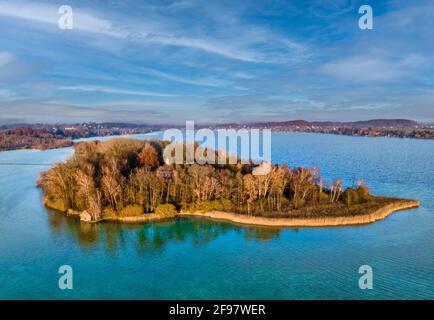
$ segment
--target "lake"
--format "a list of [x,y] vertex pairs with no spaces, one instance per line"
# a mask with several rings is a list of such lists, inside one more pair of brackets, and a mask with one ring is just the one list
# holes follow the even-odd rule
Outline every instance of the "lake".
[[[363,179],[375,194],[413,198],[421,201],[420,208],[396,213],[379,222],[364,226],[306,229],[289,229],[250,227],[198,218],[186,218],[164,223],[126,225],[115,223],[88,224],[47,209],[42,204],[41,191],[35,187],[39,172],[48,169],[50,164],[63,160],[73,152],[70,148],[43,151],[27,150],[0,152],[0,299],[404,299],[434,299],[434,140],[354,137],[303,133],[272,133],[272,163],[287,163],[291,166],[320,166],[322,175],[329,180],[340,176],[349,187],[358,179]],[[58,286],[58,267],[69,264],[73,269],[74,290],[60,290]],[[361,265],[370,265],[373,269],[373,290],[360,290],[358,284],[360,275],[357,271]]]

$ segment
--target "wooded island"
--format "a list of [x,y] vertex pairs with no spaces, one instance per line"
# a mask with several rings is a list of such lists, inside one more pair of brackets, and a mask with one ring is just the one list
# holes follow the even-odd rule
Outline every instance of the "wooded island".
[[103,142],[82,142],[74,145],[74,155],[64,162],[56,164],[46,172],[42,172],[37,184],[43,189],[45,206],[74,215],[79,215],[81,220],[92,222],[107,220],[114,220],[128,222],[142,222],[166,219],[187,215],[196,215],[242,223],[276,226],[330,226],[369,223],[383,218],[395,211],[419,206],[418,201],[374,196],[369,193],[369,188],[360,181],[353,187],[344,189],[342,180],[337,179],[327,184],[322,178],[318,168],[290,168],[286,165],[272,165],[266,175],[253,175],[253,170],[258,167],[251,162],[230,164],[167,164],[163,157],[163,150],[170,142],[155,140],[139,140],[122,138]]

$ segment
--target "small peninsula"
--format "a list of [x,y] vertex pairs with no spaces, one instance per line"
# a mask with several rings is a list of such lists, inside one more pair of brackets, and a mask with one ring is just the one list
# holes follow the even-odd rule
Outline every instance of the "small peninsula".
[[351,187],[344,189],[342,180],[336,179],[328,183],[322,178],[318,167],[308,168],[290,168],[284,164],[280,165],[260,164],[269,166],[266,175],[253,175],[258,166],[250,162],[244,163],[239,160],[234,164],[167,164],[163,157],[163,151],[169,142],[156,140],[141,140],[121,138],[103,142],[95,141],[74,144],[74,154],[66,161],[56,164],[47,171],[42,173],[37,184],[44,192],[44,202],[47,207],[79,217],[83,221],[94,223],[107,220],[131,223],[149,222],[188,216],[196,216],[231,221],[235,223],[285,227],[317,227],[368,224],[384,218],[396,211],[419,207],[419,201],[371,195],[367,185],[360,181]]

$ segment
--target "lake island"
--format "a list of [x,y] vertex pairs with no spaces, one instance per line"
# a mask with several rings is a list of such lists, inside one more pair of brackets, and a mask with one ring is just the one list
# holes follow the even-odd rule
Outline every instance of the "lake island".
[[[104,221],[116,221],[132,223],[150,222],[187,216],[197,216],[231,221],[235,223],[285,227],[321,227],[366,224],[382,219],[396,211],[419,207],[419,202],[414,200],[372,195],[364,182],[358,181],[354,186],[344,189],[342,180],[336,179],[328,183],[321,177],[319,168],[290,168],[284,164],[278,165],[245,163],[240,160],[233,164],[169,164],[164,160],[163,151],[169,142],[157,140],[139,140],[122,138],[103,142],[95,141],[74,144],[74,154],[64,162],[58,163],[41,175],[37,184],[44,192],[44,202],[47,207],[79,217],[83,221],[93,223]],[[255,175],[255,170],[260,170],[267,165],[267,174]]]

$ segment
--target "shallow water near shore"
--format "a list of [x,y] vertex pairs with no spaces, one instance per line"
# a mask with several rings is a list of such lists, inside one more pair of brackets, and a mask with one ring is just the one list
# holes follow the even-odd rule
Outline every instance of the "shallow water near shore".
[[[348,186],[358,179],[366,181],[374,194],[418,199],[421,203],[420,208],[396,213],[374,224],[348,227],[292,229],[242,226],[203,218],[182,218],[172,221],[148,224],[133,224],[105,223],[90,225],[45,208],[41,200],[41,192],[34,185],[40,171],[48,169],[50,164],[63,160],[72,153],[71,148],[43,151],[29,150],[0,152],[0,299],[252,299],[434,299],[434,141],[403,139],[354,137],[303,133],[272,133],[272,162],[277,163],[287,162],[291,166],[309,166],[318,164],[324,177],[329,180],[340,176]],[[74,272],[74,289],[62,291],[58,287],[58,267],[65,264],[71,265]],[[374,273],[374,290],[361,290],[358,286],[358,267],[367,264],[373,267]]]

